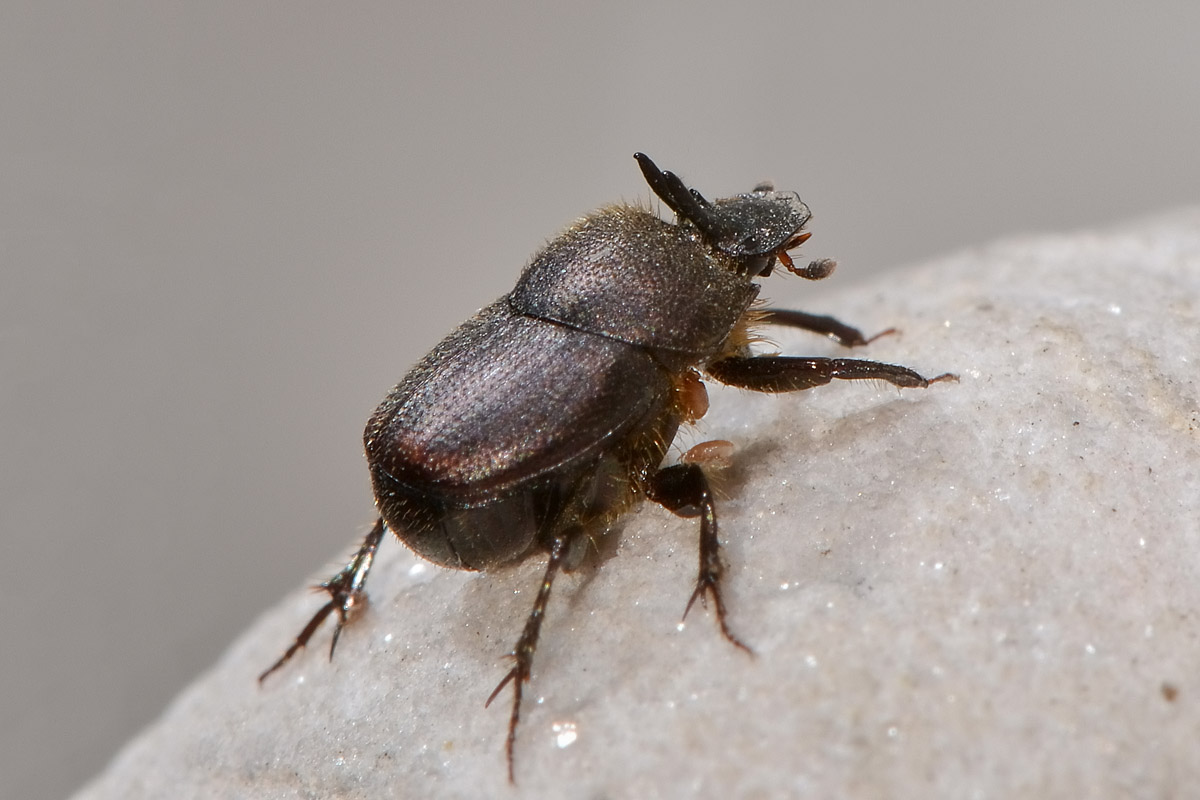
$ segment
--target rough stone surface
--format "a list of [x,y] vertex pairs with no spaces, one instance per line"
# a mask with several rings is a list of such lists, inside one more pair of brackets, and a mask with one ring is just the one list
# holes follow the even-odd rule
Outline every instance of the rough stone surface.
[[[787,397],[714,390],[714,409],[685,444],[723,437],[739,443],[736,465],[723,477],[719,513],[726,546],[730,624],[756,651],[752,659],[725,642],[702,607],[678,624],[694,578],[696,525],[648,505],[630,517],[613,552],[557,582],[517,743],[517,787],[506,783],[503,750],[509,696],[485,711],[482,703],[503,673],[543,569],[541,558],[486,576],[425,566],[395,542],[386,542],[370,583],[373,605],[343,637],[332,665],[326,658],[329,630],[261,690],[255,680],[321,601],[301,589],[267,614],[77,797],[81,798],[196,797],[1171,797],[1194,792],[1200,773],[1195,751],[1200,737],[1200,424],[1196,369],[1200,308],[1200,209],[1097,232],[1006,241],[824,297],[822,308],[852,322],[902,329],[854,355],[962,376],[924,391],[845,383]],[[838,348],[801,332],[773,333],[785,352],[832,355]]]

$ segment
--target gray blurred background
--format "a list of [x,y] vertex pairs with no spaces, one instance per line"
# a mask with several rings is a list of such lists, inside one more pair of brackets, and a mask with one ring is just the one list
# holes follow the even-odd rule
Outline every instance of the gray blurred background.
[[[837,256],[842,268],[823,287],[778,277],[765,293],[822,312],[821,293],[896,266],[1011,233],[1103,225],[1200,199],[1200,3],[1065,2],[1061,3],[755,3],[666,6],[620,2],[511,7],[448,3],[410,11],[393,4],[101,3],[0,6],[0,453],[0,796],[60,798],[88,779],[269,604],[345,559],[373,512],[359,440],[366,416],[409,365],[459,321],[507,289],[532,251],[574,217],[608,201],[649,197],[630,154],[641,149],[712,197],[743,191],[765,177],[799,191],[815,212],[807,255]],[[890,324],[885,292],[875,318],[855,321],[872,331]]]

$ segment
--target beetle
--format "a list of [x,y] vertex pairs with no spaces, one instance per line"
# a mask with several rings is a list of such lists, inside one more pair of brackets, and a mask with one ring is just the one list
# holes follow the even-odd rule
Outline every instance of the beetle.
[[956,377],[948,373],[929,379],[904,366],[854,359],[757,355],[750,348],[756,325],[786,325],[824,335],[849,348],[874,340],[831,317],[757,306],[758,282],[778,266],[809,280],[825,278],[836,264],[823,258],[798,267],[789,252],[808,239],[809,209],[794,192],[779,192],[765,182],[747,193],[710,201],[640,152],[634,156],[651,190],[676,216],[671,222],[637,205],[612,205],[581,218],[534,256],[513,289],[450,333],[392,389],[367,422],[363,439],[379,517],[349,564],[319,586],[331,595],[279,659],[258,678],[261,683],[301,649],[330,614],[337,612],[329,658],[352,612],[365,600],[364,586],[378,547],[388,529],[425,560],[456,569],[487,570],[541,553],[549,557],[531,612],[513,651],[514,663],[487,700],[487,706],[511,683],[514,690],[505,749],[510,782],[521,705],[554,579],[561,570],[573,566],[588,543],[644,497],[683,517],[699,517],[699,570],[684,616],[697,600],[712,601],[716,623],[729,643],[750,652],[728,625],[721,581],[723,571],[714,498],[705,469],[706,451],[725,452],[727,443],[713,443],[671,465],[662,465],[679,428],[702,417],[708,406],[702,375],[725,384],[759,392],[798,391],[840,380],[883,380],[901,388],[921,388]]

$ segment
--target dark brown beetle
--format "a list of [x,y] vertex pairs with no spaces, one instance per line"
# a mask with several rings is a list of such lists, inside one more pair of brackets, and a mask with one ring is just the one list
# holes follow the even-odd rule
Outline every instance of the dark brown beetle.
[[853,359],[752,355],[753,325],[767,323],[807,329],[851,347],[869,343],[858,330],[827,316],[752,307],[760,288],[753,279],[768,276],[777,263],[808,280],[827,277],[835,263],[825,258],[797,268],[787,252],[806,240],[810,211],[797,195],[760,184],[752,192],[710,202],[640,153],[634,155],[651,189],[677,216],[671,223],[642,208],[616,204],[581,219],[536,255],[513,289],[442,340],[388,395],[366,424],[365,448],[380,516],[353,559],[322,586],[331,596],[280,659],[260,676],[260,682],[285,663],[335,610],[338,614],[329,656],[352,609],[364,599],[364,583],[385,530],[437,565],[481,571],[544,551],[550,558],[531,613],[514,650],[515,664],[488,699],[489,704],[510,681],[515,687],[506,748],[510,780],[523,686],[527,682],[552,582],[562,567],[642,496],[683,517],[700,517],[699,575],[684,615],[697,599],[711,598],[722,633],[733,645],[749,650],[728,628],[720,583],[722,571],[714,503],[704,469],[696,460],[660,466],[680,425],[702,416],[708,404],[699,372],[728,385],[764,392],[795,391],[842,380],[883,380],[906,389],[953,377],[927,379],[905,367]]

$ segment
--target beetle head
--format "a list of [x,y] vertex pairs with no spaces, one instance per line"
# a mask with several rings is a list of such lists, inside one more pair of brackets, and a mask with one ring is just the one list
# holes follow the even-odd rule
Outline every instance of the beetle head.
[[651,189],[680,219],[692,223],[712,247],[742,262],[749,276],[768,274],[777,256],[796,246],[809,235],[800,231],[812,215],[795,192],[776,192],[771,184],[761,184],[749,193],[710,202],[694,189],[687,188],[676,174],[659,169],[649,157],[642,153],[635,153],[635,157]]

